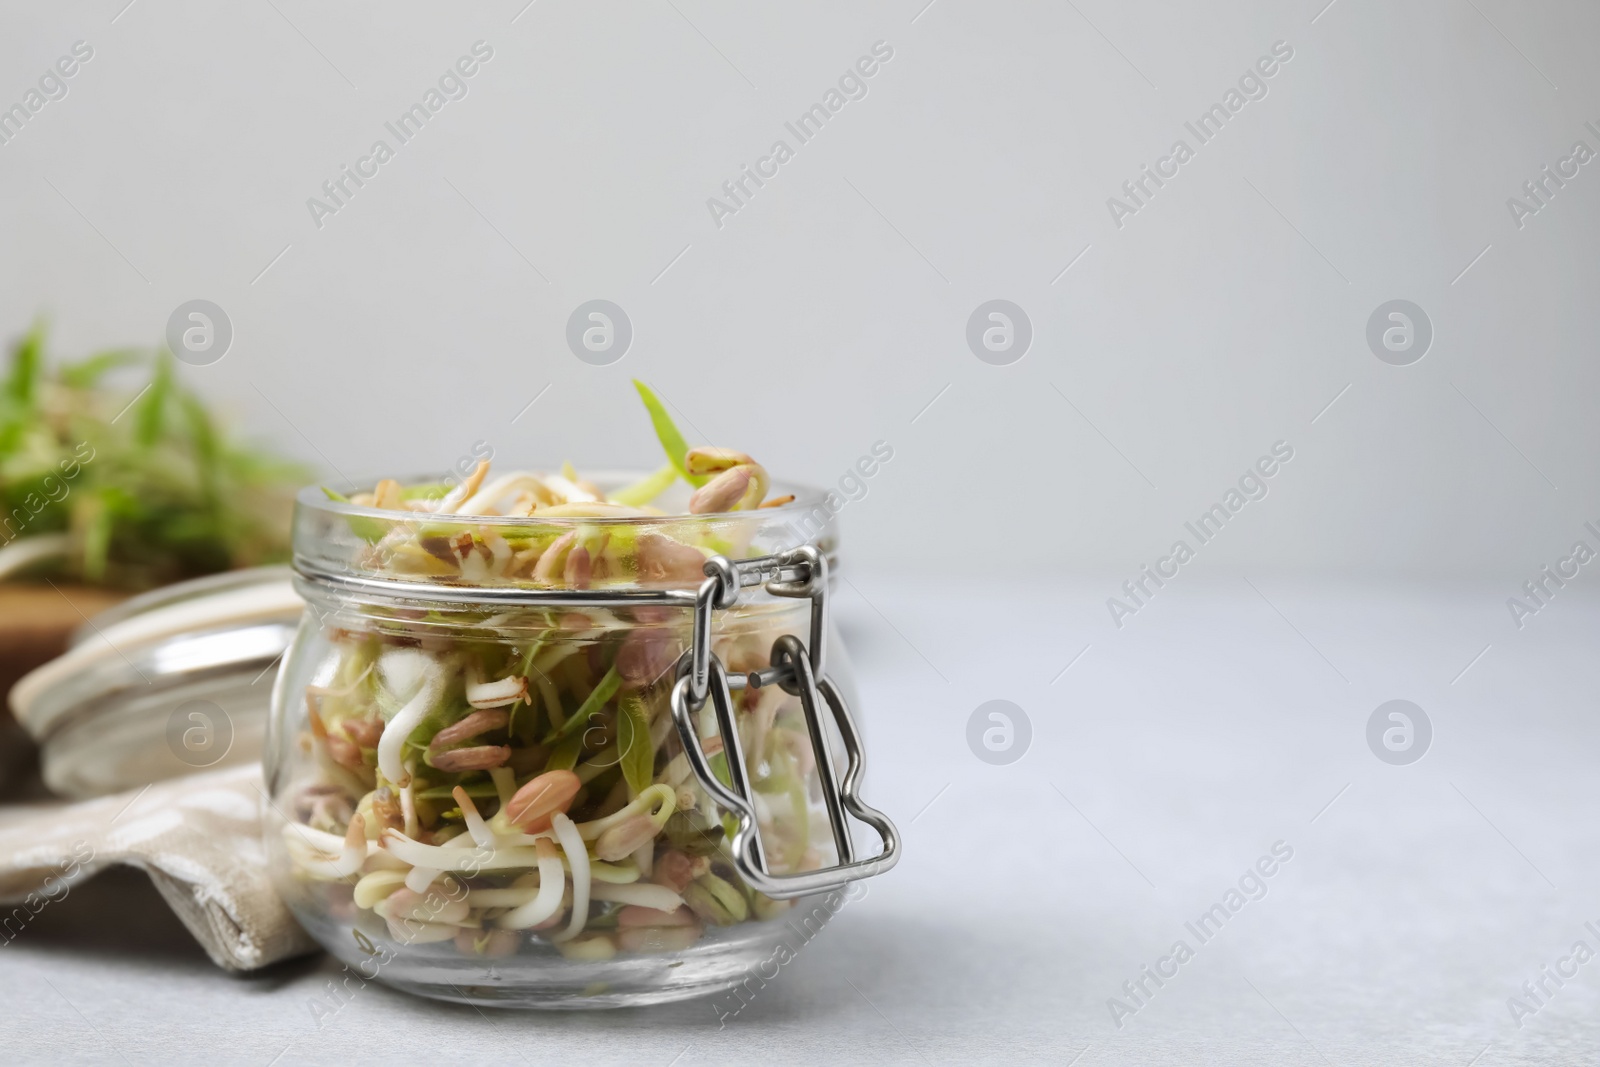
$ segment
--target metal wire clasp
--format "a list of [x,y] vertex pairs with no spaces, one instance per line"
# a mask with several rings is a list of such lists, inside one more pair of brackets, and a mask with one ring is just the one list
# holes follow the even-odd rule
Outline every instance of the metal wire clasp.
[[[862,802],[856,794],[865,762],[862,740],[840,691],[823,672],[827,626],[827,562],[812,544],[775,555],[736,561],[717,555],[705,563],[706,578],[696,594],[692,640],[671,695],[672,713],[692,771],[717,804],[734,815],[738,824],[730,844],[734,864],[748,885],[773,898],[792,898],[829,889],[891,869],[899,858],[898,832],[886,816]],[[831,867],[806,872],[774,874],[767,865],[733,707],[732,691],[775,684],[800,698],[816,761],[817,772],[839,862]],[[743,589],[760,584],[774,596],[810,598],[811,606],[807,643],[787,634],[774,641],[768,669],[730,677],[711,649],[712,613],[735,606]],[[728,783],[717,777],[701,745],[694,717],[711,700],[726,755]],[[883,846],[876,856],[857,860],[846,812],[875,829]],[[849,762],[842,778],[837,777],[824,709],[840,734]]]

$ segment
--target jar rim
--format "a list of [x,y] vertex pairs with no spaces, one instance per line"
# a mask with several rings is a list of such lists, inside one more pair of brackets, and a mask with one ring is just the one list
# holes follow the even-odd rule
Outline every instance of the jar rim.
[[[659,515],[615,516],[553,516],[457,515],[451,513],[405,512],[360,505],[328,496],[329,487],[347,497],[371,490],[376,480],[369,484],[364,480],[358,484],[340,483],[336,485],[321,482],[307,485],[296,494],[296,505],[332,516],[373,519],[392,522],[402,517],[485,526],[527,527],[531,524],[554,527],[630,526],[647,527],[721,523],[753,516],[769,520],[804,514],[825,503],[829,491],[803,483],[775,479],[769,483],[769,496],[794,495],[794,499],[784,504],[745,511],[703,513],[671,512]],[[629,484],[645,477],[652,472],[622,469],[610,469],[585,473],[585,480],[606,489]],[[454,475],[436,472],[400,479],[402,485],[441,483]]]
[[[293,566],[302,581],[329,588],[357,601],[402,600],[416,605],[458,603],[476,611],[486,603],[558,605],[567,600],[591,602],[612,599],[644,603],[676,600],[662,590],[691,591],[705,579],[698,564],[689,576],[684,559],[658,558],[646,576],[638,571],[636,553],[646,537],[662,539],[652,553],[670,552],[662,542],[675,542],[707,554],[760,555],[809,543],[816,545],[836,568],[838,545],[836,509],[824,489],[778,481],[768,491],[796,498],[780,506],[720,513],[606,516],[533,514],[524,516],[476,515],[380,509],[330,497],[320,484],[306,487],[296,495]],[[616,568],[576,586],[526,573],[525,561],[507,569],[506,549],[523,553],[532,542],[588,537],[592,532],[622,545]],[[590,472],[587,479],[606,491],[637,480],[649,472],[613,471]],[[459,547],[454,538],[470,531],[482,553],[470,574],[466,566],[471,549]],[[394,531],[407,531],[390,551],[372,551]],[[402,484],[431,484],[446,480],[436,476]],[[411,543],[422,552],[407,549],[399,563],[399,546]],[[503,536],[498,552],[487,545]],[[681,482],[672,492],[682,499]]]

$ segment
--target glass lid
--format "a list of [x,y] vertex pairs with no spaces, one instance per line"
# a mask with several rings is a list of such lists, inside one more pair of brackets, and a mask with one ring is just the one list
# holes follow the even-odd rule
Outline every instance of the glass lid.
[[91,618],[74,633],[68,652],[23,677],[10,692],[10,704],[18,721],[40,746],[43,778],[52,791],[73,796],[101,795],[213,767],[249,762],[258,759],[275,668],[293,639],[303,608],[287,567],[261,567],[179,583],[133,599]]

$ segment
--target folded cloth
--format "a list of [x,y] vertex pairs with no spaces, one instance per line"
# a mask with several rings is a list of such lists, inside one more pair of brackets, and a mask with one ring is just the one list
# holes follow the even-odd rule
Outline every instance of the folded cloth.
[[230,971],[249,971],[316,948],[278,897],[270,881],[259,821],[264,795],[259,763],[156,783],[141,790],[81,802],[32,804],[0,808],[0,902],[16,906],[0,909],[0,935],[14,938],[18,912],[23,924],[49,900],[58,899],[73,885],[112,865],[123,864],[145,870],[160,893],[218,966]]

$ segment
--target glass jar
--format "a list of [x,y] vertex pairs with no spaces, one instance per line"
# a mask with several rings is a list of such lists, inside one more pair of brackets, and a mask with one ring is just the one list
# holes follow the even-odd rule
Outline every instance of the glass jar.
[[[837,533],[820,492],[777,485],[796,500],[784,506],[717,515],[670,515],[457,516],[370,510],[307,489],[297,500],[294,534],[296,584],[309,609],[277,679],[264,758],[270,803],[263,826],[278,891],[304,927],[359,977],[443,1000],[512,1007],[615,1007],[661,1002],[717,992],[743,981],[793,937],[790,908],[816,913],[817,897],[891,866],[898,855],[893,825],[855,797],[862,750],[836,678],[844,664],[826,622],[827,570]],[[884,847],[870,859],[857,858],[845,812],[877,829]]]

